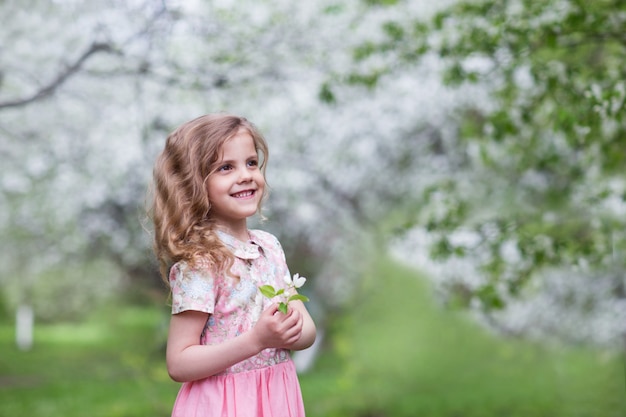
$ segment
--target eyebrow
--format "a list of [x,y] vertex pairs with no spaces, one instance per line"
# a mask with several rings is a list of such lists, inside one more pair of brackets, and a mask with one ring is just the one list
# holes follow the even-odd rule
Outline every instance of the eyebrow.
[[[231,164],[237,161],[233,160],[235,159],[230,159],[228,160],[224,159],[222,160],[216,162],[216,163],[221,165],[222,164]],[[259,157],[256,153],[254,154],[252,154],[245,159],[247,161],[253,159],[258,159]]]

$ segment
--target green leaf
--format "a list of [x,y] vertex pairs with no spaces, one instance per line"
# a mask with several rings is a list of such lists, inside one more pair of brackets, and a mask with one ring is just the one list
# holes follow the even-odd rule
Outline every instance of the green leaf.
[[318,98],[319,98],[321,102],[328,104],[332,104],[336,102],[336,98],[329,83],[325,82],[320,88],[320,90],[318,94]]
[[483,303],[485,310],[500,310],[504,308],[505,304],[504,300],[502,298],[498,293],[494,285],[495,284],[486,284],[481,287],[476,291],[476,295]]
[[304,302],[308,302],[309,300],[309,298],[303,295],[299,294],[296,294],[289,297],[288,301],[297,300],[303,301]]
[[283,289],[278,290],[275,294],[277,296],[281,295],[286,291]]
[[270,285],[264,285],[260,287],[259,288],[259,289],[264,296],[268,298],[273,298],[276,296],[276,292],[274,288]]
[[402,40],[404,36],[404,29],[398,24],[394,22],[387,22],[383,24],[383,30],[392,40],[397,42]]
[[278,307],[278,310],[285,314],[287,314],[287,310],[288,308],[286,303],[282,302],[281,302]]
[[363,74],[359,73],[352,73],[348,75],[347,80],[348,84],[357,85],[362,85],[370,89],[375,87],[378,81],[382,74],[383,73],[379,70],[371,73],[367,73]]
[[353,57],[355,61],[362,61],[371,56],[378,51],[377,45],[372,42],[366,42],[360,45],[359,45],[354,49],[353,53]]
[[397,4],[399,0],[364,0],[364,3],[369,6],[392,6]]

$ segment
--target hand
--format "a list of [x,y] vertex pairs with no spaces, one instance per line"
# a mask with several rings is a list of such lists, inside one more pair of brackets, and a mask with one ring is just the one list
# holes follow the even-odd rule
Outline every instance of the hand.
[[273,304],[262,312],[258,322],[252,330],[262,349],[269,348],[283,348],[287,349],[299,340],[302,334],[303,322],[302,314],[297,309],[289,308],[287,314],[283,313],[278,310],[278,304]]

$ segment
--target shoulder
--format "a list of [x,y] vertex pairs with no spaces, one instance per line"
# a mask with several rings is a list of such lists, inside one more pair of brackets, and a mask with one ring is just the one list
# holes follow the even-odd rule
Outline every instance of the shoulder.
[[198,258],[191,261],[179,261],[172,265],[169,272],[169,279],[170,283],[182,280],[191,280],[200,278],[205,280],[214,278],[214,269],[211,263],[206,259],[202,258]]
[[262,248],[267,251],[273,253],[281,258],[285,257],[283,248],[280,242],[277,237],[270,233],[262,230],[249,230],[252,240],[255,242]]
[[188,310],[192,310],[212,314],[214,309],[219,286],[219,282],[215,281],[214,276],[208,262],[191,264],[186,261],[181,261],[174,264],[170,270],[169,279],[171,292],[172,314],[177,314]]

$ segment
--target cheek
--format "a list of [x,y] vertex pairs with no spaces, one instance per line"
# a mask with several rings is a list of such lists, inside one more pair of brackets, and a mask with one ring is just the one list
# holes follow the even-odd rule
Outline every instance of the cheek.
[[263,197],[265,194],[266,183],[264,177],[261,175],[259,175],[255,180],[257,187],[257,192],[260,192],[261,196]]
[[261,171],[259,170],[257,170],[252,173],[252,179],[256,184],[259,187],[264,187],[265,185],[265,179]]
[[224,192],[225,188],[223,183],[216,179],[207,182],[206,188],[206,192],[209,199],[210,200],[214,197],[215,197]]
[[214,193],[215,185],[214,187],[213,181],[210,181],[206,183],[205,190],[209,199],[211,198]]

